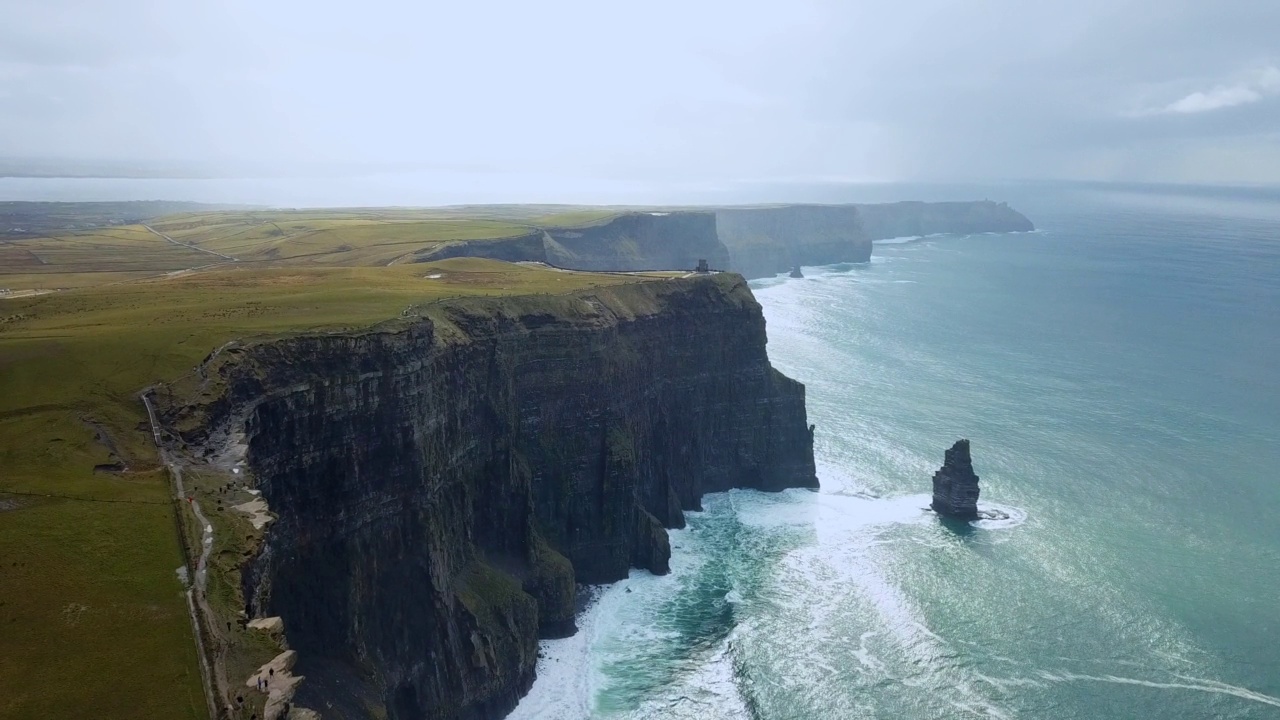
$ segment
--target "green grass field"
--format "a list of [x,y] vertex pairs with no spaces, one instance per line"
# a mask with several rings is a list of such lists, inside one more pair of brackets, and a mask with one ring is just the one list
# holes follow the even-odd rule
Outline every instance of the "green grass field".
[[[0,290],[56,290],[137,280],[230,262],[209,252],[230,256],[246,267],[330,267],[385,266],[409,260],[416,253],[440,244],[461,241],[511,238],[543,228],[557,228],[596,224],[617,216],[619,209],[560,206],[470,206],[458,208],[404,208],[224,211],[182,214],[158,219],[148,224],[156,233],[141,225],[116,226],[39,237],[0,238]],[[162,234],[181,244],[166,241]]]
[[[20,288],[42,280],[64,290],[32,297],[0,297],[0,718],[201,718],[207,716],[196,644],[176,568],[184,564],[180,523],[167,473],[159,464],[138,392],[146,386],[184,376],[212,350],[233,339],[266,338],[302,332],[353,330],[399,316],[408,307],[454,297],[567,293],[593,286],[646,281],[648,276],[574,273],[474,259],[386,266],[387,262],[431,242],[524,233],[529,225],[491,218],[417,217],[405,210],[395,220],[329,213],[224,213],[166,218],[151,225],[181,242],[260,259],[195,270],[217,258],[175,245],[137,226],[0,244],[0,288]],[[241,653],[227,661],[230,676],[260,662],[273,646],[246,636]],[[241,546],[217,547],[209,595],[235,593],[218,585]],[[6,262],[26,252],[37,254],[44,264]],[[594,216],[572,215],[575,223],[607,217],[598,210]]]

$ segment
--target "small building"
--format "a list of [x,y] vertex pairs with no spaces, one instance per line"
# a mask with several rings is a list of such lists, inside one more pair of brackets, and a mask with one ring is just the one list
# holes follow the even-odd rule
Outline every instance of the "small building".
[[704,258],[698,260],[698,263],[695,272],[700,273],[709,273],[710,269],[708,265],[708,261]]

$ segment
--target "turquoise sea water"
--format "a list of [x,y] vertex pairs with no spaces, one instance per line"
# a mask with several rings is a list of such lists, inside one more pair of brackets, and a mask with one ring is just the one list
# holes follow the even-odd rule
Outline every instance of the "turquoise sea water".
[[[871,264],[805,268],[807,277],[753,282],[767,318],[773,364],[807,384],[822,490],[767,494],[739,491],[709,496],[686,530],[673,532],[673,573],[663,578],[640,572],[601,593],[574,638],[546,643],[539,681],[514,718],[1079,718],[1280,718],[1280,204],[1273,198],[1170,197],[1081,191],[1058,197],[1031,194],[1019,202],[1042,230],[1031,234],[933,237],[917,242],[878,245]],[[926,510],[931,475],[951,441],[970,437],[984,505],[1004,508],[1011,519],[947,528]]]

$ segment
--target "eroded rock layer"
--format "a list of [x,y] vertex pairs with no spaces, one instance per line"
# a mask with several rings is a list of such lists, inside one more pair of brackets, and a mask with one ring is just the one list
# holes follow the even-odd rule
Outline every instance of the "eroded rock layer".
[[187,446],[213,455],[244,446],[250,473],[277,518],[259,554],[247,560],[242,576],[248,616],[281,616],[305,677],[297,700],[308,707],[394,718],[498,718],[506,714],[533,682],[538,637],[573,632],[576,583],[601,583],[622,579],[633,566],[666,573],[670,551],[665,528],[683,525],[683,511],[698,508],[703,493],[741,487],[769,490],[817,486],[802,386],[769,366],[764,318],[742,277],[727,274],[599,288],[579,295],[463,300],[432,306],[421,315],[371,332],[278,339],[220,355],[207,369],[210,388],[197,402],[166,396],[165,425],[183,431]]

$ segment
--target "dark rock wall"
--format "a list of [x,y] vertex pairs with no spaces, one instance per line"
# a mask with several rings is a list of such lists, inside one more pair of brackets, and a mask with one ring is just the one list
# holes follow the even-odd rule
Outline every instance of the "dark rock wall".
[[[702,493],[739,486],[771,490],[817,486],[802,385],[774,371],[767,360],[764,317],[741,277],[722,275],[602,288],[579,296],[457,301],[392,331],[281,340],[248,348],[209,369],[226,390],[217,398],[165,411],[169,427],[197,427],[185,439],[196,447],[244,421],[250,468],[278,521],[270,527],[265,547],[243,573],[249,613],[284,617],[290,643],[300,652],[300,671],[325,681],[304,683],[298,701],[321,710],[346,696],[377,697],[389,718],[497,718],[509,711],[533,681],[537,638],[573,631],[574,583],[621,580],[632,566],[665,573],[670,552],[664,527],[682,526],[684,510],[698,508]],[[183,422],[183,417],[206,416],[203,426]]]
[[958,440],[945,454],[944,465],[933,475],[933,495],[931,508],[940,515],[960,519],[974,519],[978,518],[977,503],[979,496],[979,478],[974,471],[971,458],[969,440]]

